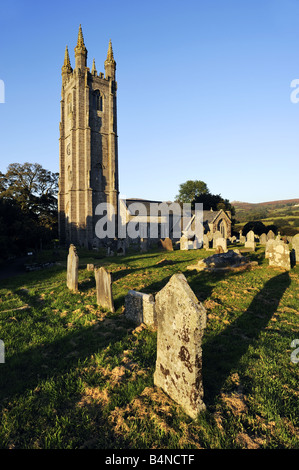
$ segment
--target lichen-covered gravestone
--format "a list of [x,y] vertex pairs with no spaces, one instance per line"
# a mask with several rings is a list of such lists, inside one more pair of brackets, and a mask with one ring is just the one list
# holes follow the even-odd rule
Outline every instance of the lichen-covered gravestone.
[[142,322],[143,323],[149,326],[156,326],[155,303],[153,295],[135,291],[131,289],[125,297],[125,315],[127,319],[132,321],[139,326]]
[[289,246],[286,244],[281,240],[273,240],[273,241],[269,246],[267,256],[269,260],[269,266],[278,267],[288,270],[292,269],[291,268],[291,262]]
[[167,285],[156,295],[155,301],[157,320],[157,354],[156,367],[154,375],[154,384],[162,388],[172,399],[178,403],[191,418],[196,418],[199,412],[205,409],[203,399],[202,368],[202,338],[206,322],[206,310],[196,297],[183,274],[174,274]]
[[112,280],[111,273],[107,272],[103,266],[99,268],[94,270],[95,278],[96,282],[97,304],[107,310],[113,313],[115,312],[112,291]]
[[69,248],[69,252],[67,260],[67,287],[72,291],[77,292],[78,290],[78,274],[79,258],[77,254],[76,248],[72,243]]

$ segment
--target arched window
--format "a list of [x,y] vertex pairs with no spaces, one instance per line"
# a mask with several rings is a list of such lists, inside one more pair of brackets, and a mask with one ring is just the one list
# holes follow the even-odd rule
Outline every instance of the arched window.
[[103,98],[99,90],[96,90],[95,95],[96,106],[95,106],[97,111],[103,111]]

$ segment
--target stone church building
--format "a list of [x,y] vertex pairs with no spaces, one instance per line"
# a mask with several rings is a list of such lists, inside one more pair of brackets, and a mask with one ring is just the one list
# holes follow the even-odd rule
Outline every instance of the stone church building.
[[[81,25],[80,24],[75,52],[75,66],[72,68],[67,46],[62,69],[61,111],[59,146],[60,162],[59,191],[58,195],[59,231],[60,243],[67,245],[71,243],[88,248],[95,248],[101,246],[102,241],[96,235],[96,224],[100,217],[96,213],[96,207],[101,203],[109,203],[113,208],[116,220],[128,222],[131,217],[130,204],[139,200],[135,199],[124,202],[119,200],[118,147],[117,124],[117,97],[116,64],[113,53],[111,41],[109,43],[107,57],[104,63],[105,73],[98,73],[93,59],[91,71],[87,64],[87,50],[85,46]],[[231,220],[229,214],[222,211],[211,213],[204,211],[204,219],[205,231],[214,231],[219,230],[228,238],[231,234]],[[147,221],[151,222],[150,216]]]

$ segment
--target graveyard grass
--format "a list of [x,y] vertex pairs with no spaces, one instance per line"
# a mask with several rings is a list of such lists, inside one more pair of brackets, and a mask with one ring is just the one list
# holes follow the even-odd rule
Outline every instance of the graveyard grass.
[[[106,449],[195,449],[298,448],[298,397],[299,363],[291,362],[291,342],[299,337],[299,265],[289,272],[268,267],[268,260],[264,260],[264,247],[258,246],[257,252],[246,255],[260,263],[250,271],[229,273],[206,273],[186,270],[187,266],[213,253],[201,250],[164,252],[158,250],[142,254],[133,252],[124,257],[101,258],[101,253],[79,250],[79,293],[71,293],[66,286],[66,252],[60,251],[56,266],[2,281],[0,289],[1,337],[5,344],[5,363],[0,365],[1,382],[0,389],[0,446],[4,449],[71,449],[85,448]],[[153,384],[156,355],[156,330],[142,326],[136,327],[124,318],[124,299],[129,289],[155,294],[164,286],[173,274],[182,271],[196,295],[207,310],[207,325],[203,340],[203,384],[207,409],[195,421],[186,416],[182,409]],[[94,274],[85,269],[88,262],[112,271],[115,313],[106,312],[97,307]]]

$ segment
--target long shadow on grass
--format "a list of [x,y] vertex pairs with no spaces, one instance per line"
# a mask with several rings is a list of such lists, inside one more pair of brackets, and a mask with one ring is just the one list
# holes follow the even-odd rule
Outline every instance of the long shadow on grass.
[[32,347],[25,351],[11,356],[7,355],[5,363],[1,365],[0,397],[0,401],[4,398],[8,399],[15,394],[23,393],[27,389],[31,389],[35,387],[40,380],[53,377],[58,377],[62,375],[73,368],[78,366],[78,361],[82,362],[96,352],[125,338],[133,328],[131,323],[127,321],[121,316],[108,317],[94,326],[72,328],[66,331],[64,335],[51,342]]
[[210,406],[214,404],[215,399],[219,394],[226,379],[230,374],[238,365],[239,361],[246,352],[250,344],[257,340],[260,333],[267,325],[272,316],[276,311],[280,301],[284,293],[290,285],[290,279],[289,274],[285,272],[267,281],[263,288],[254,298],[247,310],[240,316],[222,332],[203,341],[203,382],[205,393],[205,403]]

